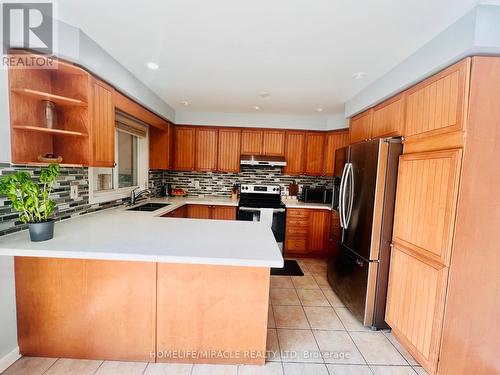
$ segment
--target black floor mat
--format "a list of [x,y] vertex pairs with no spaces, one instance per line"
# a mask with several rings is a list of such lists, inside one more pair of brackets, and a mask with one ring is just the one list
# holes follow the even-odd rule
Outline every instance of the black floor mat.
[[304,276],[304,274],[301,269],[296,260],[289,260],[285,259],[284,262],[284,267],[282,268],[271,268],[271,275],[280,276]]

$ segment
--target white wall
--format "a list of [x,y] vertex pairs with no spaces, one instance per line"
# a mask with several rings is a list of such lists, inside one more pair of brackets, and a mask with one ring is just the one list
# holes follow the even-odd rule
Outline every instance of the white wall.
[[17,324],[16,315],[15,292],[14,274],[13,261],[13,257],[0,257],[0,372],[13,363],[19,357],[19,350],[17,340]]
[[8,73],[6,69],[0,69],[0,137],[0,163],[5,162],[10,162],[10,158],[11,154],[10,149],[10,131],[9,114],[8,107],[9,109],[8,92]]

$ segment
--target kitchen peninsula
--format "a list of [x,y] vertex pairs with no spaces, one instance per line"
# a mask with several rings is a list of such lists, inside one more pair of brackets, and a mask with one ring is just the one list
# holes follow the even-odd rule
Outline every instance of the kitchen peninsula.
[[[16,286],[19,347],[23,355],[35,356],[163,362],[264,364],[265,358],[269,289],[270,267],[283,267],[283,259],[270,228],[259,223],[240,221],[172,218],[163,216],[185,204],[186,200],[177,200],[154,212],[129,211],[124,207],[102,211],[57,223],[54,240],[38,243],[30,242],[26,231],[7,236],[0,240],[0,255],[15,256]],[[191,203],[231,206],[237,204],[223,198]],[[167,203],[157,198],[156,203]]]

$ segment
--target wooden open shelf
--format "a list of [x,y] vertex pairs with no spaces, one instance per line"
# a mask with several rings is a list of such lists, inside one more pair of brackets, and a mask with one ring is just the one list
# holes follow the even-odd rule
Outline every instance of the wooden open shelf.
[[55,103],[59,105],[68,106],[80,106],[84,107],[87,106],[87,103],[81,100],[67,97],[53,94],[46,92],[31,89],[27,88],[14,88],[10,90],[13,91],[12,92],[32,97],[36,99],[43,100],[48,100]]
[[39,132],[49,134],[67,136],[73,136],[86,137],[89,135],[86,133],[74,131],[57,129],[53,128],[51,129],[39,126],[25,125],[13,125],[12,128],[18,130],[26,131]]

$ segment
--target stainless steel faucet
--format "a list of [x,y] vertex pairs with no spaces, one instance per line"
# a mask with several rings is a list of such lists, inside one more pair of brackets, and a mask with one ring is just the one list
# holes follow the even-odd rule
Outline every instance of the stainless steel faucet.
[[130,198],[130,203],[131,205],[135,205],[138,200],[147,198],[145,197],[146,193],[147,195],[151,194],[151,191],[147,189],[142,190],[137,193],[134,192],[138,189],[140,189],[137,187],[131,191]]

